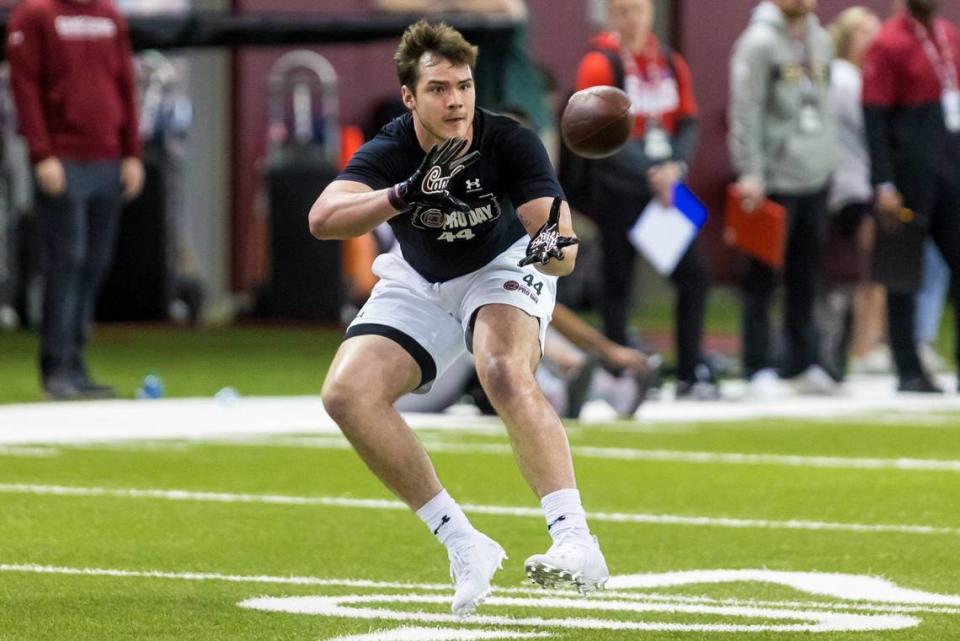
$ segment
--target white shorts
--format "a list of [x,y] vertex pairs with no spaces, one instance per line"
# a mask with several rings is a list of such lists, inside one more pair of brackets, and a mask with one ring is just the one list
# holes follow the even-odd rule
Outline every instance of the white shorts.
[[516,264],[524,257],[528,239],[523,237],[487,265],[475,271],[442,283],[431,283],[425,280],[396,252],[381,254],[373,263],[373,271],[380,279],[367,302],[347,329],[346,338],[363,335],[382,335],[395,341],[410,353],[421,368],[422,376],[417,392],[426,393],[437,376],[441,375],[470,345],[473,317],[480,307],[491,304],[503,304],[515,307],[538,319],[541,353],[555,302],[557,277],[543,274],[532,266],[520,267]]

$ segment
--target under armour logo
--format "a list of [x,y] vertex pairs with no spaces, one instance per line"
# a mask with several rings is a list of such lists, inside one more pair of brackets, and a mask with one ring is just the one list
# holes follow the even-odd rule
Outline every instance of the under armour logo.
[[552,527],[558,523],[566,520],[566,515],[562,515],[556,519],[548,525],[548,531],[552,529]]
[[441,528],[451,520],[449,516],[443,515],[440,523],[436,529],[432,533],[437,536]]
[[477,191],[481,189],[480,180],[478,177],[478,179],[470,180],[469,179],[465,181],[467,191]]

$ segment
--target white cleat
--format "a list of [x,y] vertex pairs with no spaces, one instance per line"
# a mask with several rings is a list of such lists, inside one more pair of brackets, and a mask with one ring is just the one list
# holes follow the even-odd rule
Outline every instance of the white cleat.
[[570,532],[558,539],[545,554],[533,555],[525,561],[525,570],[531,581],[545,588],[572,588],[583,594],[596,590],[603,589],[609,577],[608,569],[596,537]]
[[502,568],[502,562],[507,556],[502,547],[486,535],[477,532],[462,544],[448,551],[450,562],[450,574],[455,586],[455,593],[451,609],[454,614],[463,617],[470,616],[491,592],[491,581],[496,571]]

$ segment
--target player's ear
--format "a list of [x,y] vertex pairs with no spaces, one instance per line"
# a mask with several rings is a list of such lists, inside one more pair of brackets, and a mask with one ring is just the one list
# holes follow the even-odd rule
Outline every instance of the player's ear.
[[407,109],[412,110],[414,109],[416,103],[416,99],[412,90],[405,85],[401,85],[402,100]]

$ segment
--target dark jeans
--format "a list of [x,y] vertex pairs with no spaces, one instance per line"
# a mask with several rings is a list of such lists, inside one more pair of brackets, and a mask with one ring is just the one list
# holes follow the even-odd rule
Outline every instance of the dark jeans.
[[41,337],[41,373],[44,379],[55,373],[70,372],[83,366],[83,353],[94,314],[97,295],[101,282],[111,263],[121,203],[121,191],[118,161],[83,163],[64,161],[66,177],[66,192],[58,197],[51,197],[37,190],[36,212],[44,256],[44,286]]
[[[954,310],[960,310],[960,186],[941,176],[935,183],[936,194],[932,200],[933,204],[930,214],[928,233],[936,244],[951,272],[950,295]],[[887,289],[887,304],[890,344],[900,380],[924,374],[917,352],[915,341],[915,291],[895,291]],[[955,358],[960,365],[960,318],[960,313],[955,313]]]
[[[702,359],[701,347],[709,283],[709,278],[705,262],[695,241],[687,250],[670,277],[676,292],[674,321],[675,325],[674,337],[677,356],[677,379],[692,382],[696,380],[696,368]],[[603,258],[604,294],[601,306],[604,331],[608,338],[624,346],[628,343],[627,332],[628,317],[630,309],[636,251],[628,239],[627,233],[633,221],[619,220],[602,221],[600,227]]]
[[[770,199],[786,207],[788,221],[783,278],[785,294],[784,321],[786,351],[780,374],[785,377],[792,377],[820,361],[819,333],[814,320],[814,304],[820,279],[825,232],[827,189],[812,193],[799,195],[770,194]],[[769,311],[778,280],[776,272],[766,264],[751,257],[742,284],[744,296],[743,319],[743,347],[744,369],[747,378],[762,369],[774,367],[770,352],[770,326]]]

